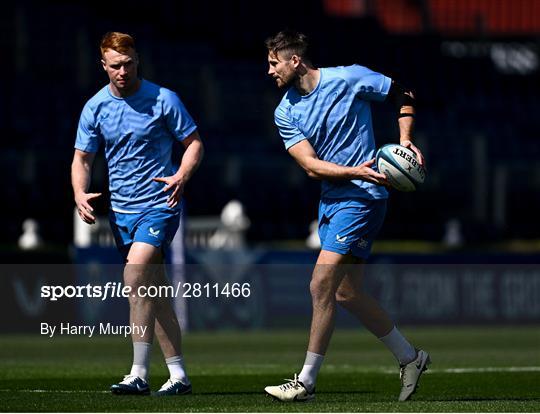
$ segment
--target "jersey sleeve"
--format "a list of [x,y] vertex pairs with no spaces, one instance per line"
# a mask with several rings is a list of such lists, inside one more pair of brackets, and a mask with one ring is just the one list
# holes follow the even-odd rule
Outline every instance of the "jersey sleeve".
[[389,91],[392,82],[391,78],[362,66],[358,65],[353,65],[345,68],[347,81],[354,90],[357,95],[366,100],[377,101],[383,101],[386,97]]
[[167,91],[164,93],[163,104],[163,112],[168,129],[178,141],[182,141],[196,130],[197,126],[177,94],[171,91]]
[[74,148],[86,152],[94,153],[98,151],[101,139],[101,136],[97,127],[95,114],[87,103],[82,110],[78,126],[76,140]]
[[292,121],[288,115],[286,111],[282,106],[278,106],[275,111],[274,116],[275,123],[278,129],[279,133],[283,140],[285,147],[287,150],[294,145],[303,140],[307,139],[294,123]]

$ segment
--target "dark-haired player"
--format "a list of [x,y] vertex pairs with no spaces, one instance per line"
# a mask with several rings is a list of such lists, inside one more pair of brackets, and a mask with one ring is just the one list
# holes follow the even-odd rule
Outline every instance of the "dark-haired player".
[[314,398],[315,383],[333,332],[336,303],[341,305],[355,316],[389,348],[399,362],[402,386],[399,401],[407,400],[416,389],[419,377],[431,360],[425,351],[415,349],[399,331],[386,313],[375,300],[362,290],[364,264],[369,255],[372,244],[384,220],[388,194],[385,187],[388,183],[385,176],[373,169],[375,146],[370,107],[371,102],[390,100],[397,106],[401,145],[409,148],[415,152],[419,162],[423,165],[423,155],[412,142],[414,111],[414,98],[411,92],[381,74],[359,65],[322,68],[315,67],[309,59],[307,37],[295,31],[283,31],[266,41],[269,69],[268,73],[286,93],[275,111],[275,122],[288,152],[306,172],[309,176],[322,181],[322,191],[319,209],[319,233],[322,247],[310,283],[313,308],[309,345],[304,365],[299,375],[285,384],[264,388],[268,394],[281,401],[306,401]]

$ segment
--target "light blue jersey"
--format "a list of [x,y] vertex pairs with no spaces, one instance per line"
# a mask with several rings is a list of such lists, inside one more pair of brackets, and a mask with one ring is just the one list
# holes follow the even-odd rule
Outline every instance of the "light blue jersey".
[[166,202],[168,194],[163,192],[164,184],[152,181],[152,178],[170,176],[177,171],[171,160],[173,142],[183,140],[196,130],[196,125],[179,98],[174,92],[142,79],[139,90],[134,94],[126,98],[117,97],[112,94],[108,84],[86,103],[81,114],[76,139],[75,148],[82,151],[96,153],[103,142],[109,173],[109,185],[111,196],[111,208],[117,212],[140,212],[150,208],[167,208]]
[[[371,116],[370,101],[384,101],[391,86],[391,79],[360,65],[342,67],[320,68],[320,79],[318,85],[310,94],[303,96],[293,87],[288,90],[275,111],[275,121],[287,149],[306,138],[313,147],[319,159],[343,166],[357,166],[375,157],[375,144]],[[389,197],[385,188],[362,180],[352,180],[348,181],[322,181],[322,198],[346,198],[383,199]]]

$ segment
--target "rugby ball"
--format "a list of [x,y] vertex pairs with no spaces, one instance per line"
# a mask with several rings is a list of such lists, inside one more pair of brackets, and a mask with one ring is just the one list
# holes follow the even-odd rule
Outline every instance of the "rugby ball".
[[400,191],[408,192],[415,191],[419,185],[423,183],[425,179],[425,168],[419,164],[413,151],[403,146],[396,144],[387,144],[380,148],[376,154],[376,163],[379,172],[385,174],[392,187]]

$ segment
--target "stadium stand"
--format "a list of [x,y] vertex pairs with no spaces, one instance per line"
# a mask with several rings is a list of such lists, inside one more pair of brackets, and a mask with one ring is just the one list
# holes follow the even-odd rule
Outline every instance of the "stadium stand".
[[[315,215],[319,186],[304,175],[285,152],[271,118],[281,94],[266,76],[264,37],[300,16],[300,8],[293,7],[288,19],[271,16],[259,24],[249,23],[249,37],[241,23],[251,12],[243,2],[234,2],[233,10],[221,10],[230,19],[226,25],[219,17],[190,2],[177,5],[160,1],[147,19],[139,9],[122,19],[101,9],[102,1],[92,5],[53,3],[46,7],[28,2],[7,5],[2,15],[0,43],[10,55],[14,65],[2,65],[1,74],[7,80],[0,103],[2,143],[0,170],[8,202],[1,209],[12,219],[0,236],[1,243],[14,242],[20,234],[21,223],[29,216],[38,220],[45,241],[68,243],[73,233],[69,171],[78,116],[85,101],[105,82],[95,45],[106,29],[133,30],[141,49],[143,75],[178,92],[194,116],[207,147],[207,158],[186,192],[190,215],[217,215],[232,197],[242,201],[252,222],[247,239],[253,243],[287,239],[305,239]],[[312,14],[327,14],[327,27],[311,27],[303,19],[300,29],[307,31],[317,46],[316,63],[322,66],[359,62],[415,87],[419,103],[416,135],[428,159],[428,181],[414,196],[395,193],[382,237],[441,240],[447,220],[455,216],[461,219],[466,241],[480,241],[508,237],[536,237],[529,220],[534,219],[540,203],[539,126],[539,51],[536,36],[540,31],[537,12],[528,17],[523,12],[537,8],[535,1],[512,2],[512,8],[490,6],[504,2],[430,1],[409,2],[369,1],[348,15],[339,1],[314,3]],[[383,104],[373,106],[379,145],[397,139],[392,108]],[[103,163],[95,169],[93,187],[102,191],[107,187]],[[177,23],[159,26],[158,22],[172,20],[165,15],[180,12]],[[471,23],[474,15],[484,17],[484,25]],[[204,17],[208,31],[203,30],[195,24]],[[397,229],[394,225],[403,215],[409,219]],[[97,207],[102,212],[106,210],[106,198]],[[509,13],[513,23],[509,27],[504,16]],[[528,202],[518,202],[528,193]]]

